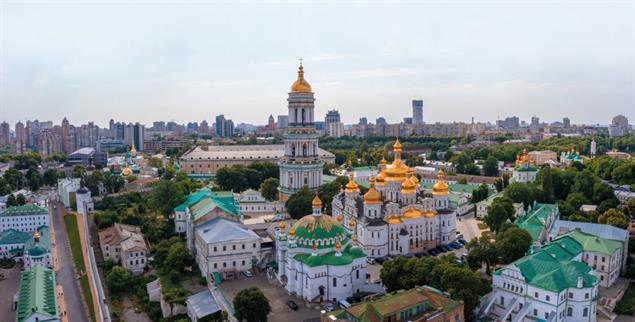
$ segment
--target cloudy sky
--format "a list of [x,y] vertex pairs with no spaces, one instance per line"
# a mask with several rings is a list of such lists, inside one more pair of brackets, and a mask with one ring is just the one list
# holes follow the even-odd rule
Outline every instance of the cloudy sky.
[[424,121],[492,121],[512,114],[528,120],[533,114],[549,122],[568,116],[575,123],[608,123],[613,115],[623,114],[635,121],[634,51],[635,43],[635,1],[436,1],[412,3],[376,3],[330,2],[268,3],[250,2],[237,4],[206,1],[133,1],[0,1],[0,117],[9,122],[28,119],[60,121],[66,115],[74,125],[91,120],[103,126],[110,119],[150,123],[155,120],[200,121],[222,113],[238,122],[264,123],[269,114],[286,114],[286,94],[296,75],[298,57],[303,57],[307,79],[316,93],[317,115],[323,116],[328,109],[338,108],[345,123],[355,122],[363,115],[373,121],[379,115],[396,122],[411,113],[410,100],[424,98]]

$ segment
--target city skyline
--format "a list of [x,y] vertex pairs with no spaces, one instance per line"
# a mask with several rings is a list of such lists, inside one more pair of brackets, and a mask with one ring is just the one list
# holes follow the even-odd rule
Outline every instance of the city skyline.
[[[172,4],[72,3],[3,3],[2,14],[5,25],[0,34],[0,41],[6,45],[0,54],[0,118],[10,123],[32,119],[60,121],[65,115],[74,125],[93,121],[104,127],[109,119],[150,124],[156,120],[183,122],[209,120],[220,114],[238,122],[265,124],[267,116],[284,114],[290,82],[295,76],[298,56],[303,58],[307,78],[316,94],[316,116],[320,116],[332,109],[340,110],[344,124],[355,124],[360,116],[372,120],[383,115],[391,124],[411,115],[411,99],[424,99],[423,117],[424,123],[462,121],[492,122],[515,114],[525,121],[536,115],[548,123],[568,117],[576,124],[608,124],[612,116],[619,114],[634,119],[633,62],[633,6],[632,2],[532,4],[517,2],[507,4],[487,2],[477,4],[451,3],[400,4],[396,6],[343,4],[315,6],[310,4],[240,5],[191,3],[185,7]],[[379,18],[382,26],[371,23]]]

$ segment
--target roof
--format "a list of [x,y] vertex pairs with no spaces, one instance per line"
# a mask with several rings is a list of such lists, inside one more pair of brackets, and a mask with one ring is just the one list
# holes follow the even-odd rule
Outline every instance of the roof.
[[354,259],[361,258],[366,256],[361,248],[348,246],[347,248],[342,251],[340,256],[337,256],[335,251],[334,251],[319,255],[313,255],[309,253],[296,254],[293,258],[311,267],[327,265],[337,266],[342,265],[347,265],[353,262]]
[[[322,215],[316,216],[312,214],[303,217],[294,224],[295,236],[298,240],[298,247],[312,247],[313,243],[312,241],[318,239],[328,239],[345,238],[349,235],[347,230],[331,216],[327,215]],[[334,242],[332,242],[321,244],[318,243],[317,248],[332,247]]]
[[[185,154],[179,159],[183,161],[194,160],[237,160],[270,161],[281,159],[284,155],[284,144],[276,145],[220,145],[203,147],[198,146]],[[317,155],[321,158],[335,158],[332,153],[318,147]]]
[[38,314],[52,318],[57,318],[59,314],[56,297],[55,280],[55,273],[51,270],[41,265],[36,265],[30,270],[21,273],[18,303],[16,314],[16,321],[20,322],[26,320],[34,314]]
[[577,230],[575,230],[561,236],[557,240],[569,237],[574,239],[583,246],[584,251],[598,253],[610,256],[614,254],[618,250],[622,248],[622,243],[618,241],[614,240],[606,239]]
[[462,305],[462,302],[451,299],[448,294],[428,286],[423,286],[387,294],[377,299],[367,302],[356,304],[348,308],[329,313],[336,317],[347,318],[347,315],[353,316],[359,322],[383,321],[385,317],[395,315],[404,310],[413,308],[420,304],[424,304],[424,310],[420,315],[426,314],[431,315],[441,312],[448,313]]
[[200,319],[211,314],[217,313],[220,309],[214,298],[211,294],[209,290],[206,289],[187,298],[186,303],[188,310],[194,312],[196,318]]
[[28,254],[30,256],[40,256],[51,251],[51,237],[50,228],[47,226],[43,226],[38,229],[39,236],[39,240],[36,242],[33,235],[29,234],[30,238],[25,242],[24,249],[24,254]]
[[0,232],[0,245],[17,244],[24,244],[28,239],[32,237],[33,236],[29,233],[23,232],[12,229],[9,229],[2,232]]
[[185,208],[189,208],[195,220],[199,219],[215,209],[218,208],[232,216],[238,216],[240,212],[239,202],[235,198],[233,192],[214,192],[204,189],[190,195],[184,204],[176,207],[174,211],[185,211]]
[[81,148],[71,153],[70,156],[78,154],[87,155],[89,155],[95,153],[96,150],[94,148],[90,147],[83,147],[85,148]]
[[[452,183],[447,185],[450,192],[463,193],[473,193],[473,191],[479,188],[480,184],[477,185],[473,184],[466,184]],[[432,189],[432,188],[435,183],[436,182],[422,182],[421,184],[421,188],[426,189]]]
[[48,215],[48,209],[32,204],[10,207],[6,209],[0,213],[0,217],[17,216],[23,216],[44,215]]
[[[532,209],[523,215],[518,217],[514,222],[515,225],[528,231],[534,241],[539,240],[544,229],[548,228],[547,225],[549,224],[551,216],[558,217],[558,207],[554,204],[546,204],[536,203]],[[558,218],[551,218],[552,221]]]
[[606,239],[621,241],[627,241],[629,238],[629,231],[615,227],[610,225],[593,223],[577,222],[562,220],[557,220],[553,226],[550,235],[554,236],[560,233],[572,230],[579,229],[585,233],[597,236]]
[[[583,288],[589,288],[596,284],[598,280],[591,272],[591,268],[587,265],[575,259],[582,252],[582,245],[574,239],[570,237],[564,237],[536,250],[522,258],[509,265],[518,268],[529,285],[554,292],[559,292],[567,288],[572,288],[577,287],[578,278],[582,278]],[[498,275],[506,268],[494,272]]]
[[112,226],[99,231],[99,238],[100,244],[112,246],[113,245],[120,245],[123,251],[137,247],[147,250],[147,246],[139,227],[125,224],[116,223]]
[[175,211],[185,211],[186,208],[189,207],[198,202],[202,199],[210,195],[211,191],[208,189],[201,189],[197,191],[188,195],[185,202],[174,208]]
[[239,223],[222,217],[217,217],[195,227],[196,235],[200,236],[206,243],[217,243],[229,241],[250,240],[260,240],[259,236]]

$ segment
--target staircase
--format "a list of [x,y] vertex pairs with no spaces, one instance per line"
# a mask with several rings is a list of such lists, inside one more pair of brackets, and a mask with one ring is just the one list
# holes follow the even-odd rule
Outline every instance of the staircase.
[[523,306],[523,308],[512,318],[512,322],[522,322],[525,317],[531,309],[532,308],[532,304],[530,302],[529,304],[525,303]]
[[513,298],[510,302],[505,310],[499,319],[501,321],[506,321],[511,313],[515,307],[517,302],[516,298]]

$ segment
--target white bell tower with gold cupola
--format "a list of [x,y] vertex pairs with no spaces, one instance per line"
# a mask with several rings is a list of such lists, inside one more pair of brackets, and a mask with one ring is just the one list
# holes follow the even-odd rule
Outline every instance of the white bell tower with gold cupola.
[[284,156],[279,163],[280,173],[280,185],[279,189],[281,200],[285,201],[292,195],[304,187],[314,191],[320,186],[322,180],[323,162],[319,159],[318,148],[318,140],[319,136],[316,130],[314,120],[314,94],[310,85],[304,78],[303,67],[301,63],[298,70],[298,78],[291,86],[288,98],[288,126],[284,135]]

